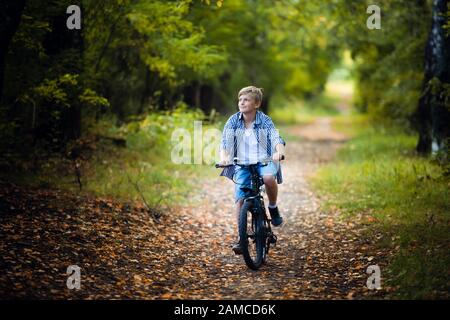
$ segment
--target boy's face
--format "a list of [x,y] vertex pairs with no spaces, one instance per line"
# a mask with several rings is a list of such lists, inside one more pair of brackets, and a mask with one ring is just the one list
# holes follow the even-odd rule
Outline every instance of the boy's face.
[[254,112],[260,106],[260,102],[256,102],[256,99],[250,94],[242,94],[239,98],[238,105],[240,112],[241,112],[245,114]]

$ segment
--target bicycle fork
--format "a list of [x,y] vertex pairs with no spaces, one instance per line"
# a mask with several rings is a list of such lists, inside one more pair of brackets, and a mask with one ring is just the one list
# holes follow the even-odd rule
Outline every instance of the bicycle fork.
[[272,231],[270,223],[272,221],[268,218],[266,208],[265,210],[264,202],[260,199],[258,206],[259,207],[255,207],[254,215],[259,213],[257,212],[261,212],[263,216],[264,226],[265,239],[267,239],[267,254],[270,244],[271,244],[275,246],[277,241],[277,237]]

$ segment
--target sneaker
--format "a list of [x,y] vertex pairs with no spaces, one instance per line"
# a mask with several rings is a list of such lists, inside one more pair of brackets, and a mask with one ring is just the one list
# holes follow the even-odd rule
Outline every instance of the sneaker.
[[236,255],[242,254],[242,247],[239,241],[233,245],[232,249]]
[[283,223],[283,219],[280,215],[278,208],[279,207],[271,208],[270,207],[268,208],[271,216],[271,222],[273,226],[279,226]]

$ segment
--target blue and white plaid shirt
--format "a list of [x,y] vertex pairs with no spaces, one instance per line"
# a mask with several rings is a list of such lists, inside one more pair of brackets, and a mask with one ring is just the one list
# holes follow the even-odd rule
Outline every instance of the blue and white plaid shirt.
[[[276,145],[281,144],[286,145],[285,141],[280,136],[277,129],[276,130],[271,118],[262,112],[257,110],[255,120],[253,123],[254,132],[258,143],[263,148],[258,148],[258,160],[262,161],[273,158],[271,157],[276,151]],[[230,161],[236,156],[239,148],[244,140],[245,128],[245,124],[243,116],[241,112],[237,112],[229,118],[224,127],[221,144],[221,148],[226,151],[230,157]],[[232,179],[235,171],[235,166],[231,166],[224,169],[220,175]],[[282,177],[281,166],[277,173],[277,182],[278,184],[282,183]],[[261,155],[261,150],[263,150]]]

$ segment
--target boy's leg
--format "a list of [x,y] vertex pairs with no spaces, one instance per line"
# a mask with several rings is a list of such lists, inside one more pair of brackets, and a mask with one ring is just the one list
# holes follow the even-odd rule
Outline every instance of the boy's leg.
[[264,175],[263,178],[266,189],[266,191],[269,201],[269,205],[271,206],[275,206],[277,202],[278,186],[276,180],[276,178],[272,175]]
[[278,186],[276,178],[276,175],[279,168],[279,163],[275,163],[271,162],[268,166],[262,167],[260,173],[263,177],[263,180],[266,188],[266,192],[269,199],[269,204],[268,208],[272,219],[272,224],[275,226],[280,226],[283,221],[282,217],[280,215],[279,210],[277,204]]
[[250,174],[247,170],[241,169],[236,171],[234,178],[234,180],[236,183],[235,188],[236,210],[236,242],[233,246],[233,251],[237,254],[242,254],[242,249],[240,245],[239,236],[239,222],[240,212],[243,205],[243,201],[244,199],[245,193],[240,189],[242,185],[249,185]]
[[236,230],[238,230],[239,222],[239,217],[245,195],[244,191],[240,190],[243,185],[250,185],[250,174],[248,170],[244,169],[239,169],[235,172],[234,181],[236,182],[235,187],[236,210]]

